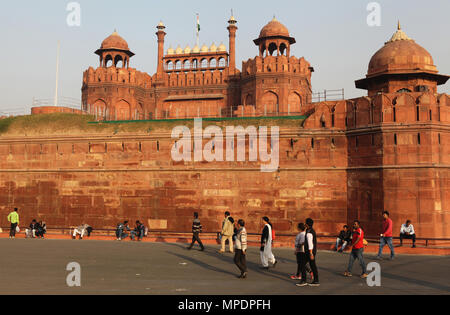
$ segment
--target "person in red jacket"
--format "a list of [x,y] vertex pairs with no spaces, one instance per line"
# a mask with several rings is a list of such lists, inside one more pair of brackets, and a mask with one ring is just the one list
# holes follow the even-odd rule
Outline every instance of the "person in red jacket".
[[389,217],[389,212],[384,210],[383,215],[384,220],[383,223],[383,231],[381,235],[380,233],[380,242],[379,251],[377,257],[377,259],[382,259],[382,253],[383,249],[386,244],[389,246],[391,252],[390,259],[394,259],[394,249],[392,239],[392,231],[393,223],[391,219]]
[[357,220],[355,220],[353,226],[352,241],[351,245],[352,249],[350,256],[347,270],[344,272],[344,276],[350,277],[352,276],[351,272],[353,267],[354,260],[358,259],[362,270],[361,278],[367,278],[367,271],[366,266],[363,255],[364,249],[364,232],[360,226],[360,222]]

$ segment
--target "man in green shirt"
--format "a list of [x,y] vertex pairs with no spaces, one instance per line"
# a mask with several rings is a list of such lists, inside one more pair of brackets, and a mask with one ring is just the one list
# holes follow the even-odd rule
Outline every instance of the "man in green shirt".
[[18,208],[14,208],[14,212],[13,210],[8,216],[8,220],[11,224],[10,234],[10,238],[15,238],[16,228],[17,227],[19,223],[19,219]]

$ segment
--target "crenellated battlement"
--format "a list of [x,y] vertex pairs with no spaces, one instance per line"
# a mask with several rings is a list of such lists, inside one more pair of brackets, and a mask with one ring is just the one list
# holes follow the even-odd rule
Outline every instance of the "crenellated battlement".
[[243,77],[248,76],[254,75],[260,73],[289,73],[301,75],[310,76],[313,69],[308,61],[306,61],[304,57],[298,58],[293,56],[289,57],[283,55],[279,56],[270,56],[262,57],[258,56],[253,59],[248,60],[242,64],[243,73]]
[[138,71],[132,68],[117,68],[113,66],[108,68],[100,67],[96,69],[92,67],[85,71],[83,75],[83,87],[94,84],[112,83],[119,84],[134,85],[146,89],[150,88],[152,85],[152,80],[151,76],[146,73]]

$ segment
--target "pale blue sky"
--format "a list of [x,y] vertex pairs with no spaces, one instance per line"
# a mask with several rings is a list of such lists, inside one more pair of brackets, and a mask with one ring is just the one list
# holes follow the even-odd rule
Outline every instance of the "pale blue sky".
[[[81,27],[70,27],[66,24],[68,0],[16,0],[2,2],[0,14],[0,26],[2,41],[0,56],[2,67],[0,79],[0,110],[9,112],[30,107],[32,98],[52,98],[54,94],[56,43],[61,40],[60,85],[59,95],[81,99],[82,72],[90,66],[98,67],[98,58],[94,53],[104,39],[116,29],[128,42],[131,50],[137,55],[131,59],[131,67],[153,74],[156,70],[157,48],[155,28],[161,19],[167,27],[166,51],[170,44],[174,49],[179,44],[183,47],[195,44],[195,13],[199,13],[202,27],[200,43],[209,45],[223,42],[228,46],[227,22],[232,8],[238,21],[237,46],[237,64],[240,69],[242,61],[254,57],[258,51],[252,40],[258,37],[260,30],[275,14],[279,21],[286,25],[297,42],[292,48],[292,54],[298,57],[304,56],[315,68],[312,81],[314,91],[345,88],[346,98],[365,95],[365,91],[355,89],[354,81],[365,76],[370,58],[396,31],[397,18],[401,21],[403,30],[431,53],[441,74],[450,74],[450,35],[450,0],[379,0],[382,10],[381,27],[369,27],[365,21],[369,12],[365,8],[371,0],[317,0],[313,1],[299,0],[231,0],[227,1],[201,0],[192,1],[180,0],[165,1],[147,0],[118,1],[114,0],[79,0],[81,7]],[[450,82],[439,91],[449,93]]]

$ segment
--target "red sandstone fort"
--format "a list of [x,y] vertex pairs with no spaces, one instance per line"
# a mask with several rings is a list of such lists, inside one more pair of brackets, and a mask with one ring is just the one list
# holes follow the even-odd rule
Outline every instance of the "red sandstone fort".
[[[97,134],[89,132],[67,135],[56,134],[22,137],[0,136],[0,194],[1,225],[6,227],[6,214],[14,205],[22,210],[22,219],[43,218],[49,226],[67,227],[87,222],[97,228],[113,227],[122,219],[149,221],[150,228],[174,231],[189,231],[193,211],[199,212],[205,231],[218,231],[225,210],[230,210],[234,218],[245,218],[250,232],[257,232],[261,227],[259,217],[270,216],[278,233],[294,233],[297,222],[308,217],[314,217],[319,234],[334,234],[346,223],[358,218],[370,236],[379,234],[382,210],[389,210],[397,231],[406,219],[413,220],[418,236],[450,238],[450,97],[446,94],[437,94],[437,86],[446,83],[450,76],[439,74],[431,55],[406,34],[399,26],[393,36],[371,57],[366,77],[356,81],[356,87],[368,91],[368,96],[345,100],[313,102],[311,79],[314,69],[305,58],[291,56],[291,46],[297,42],[285,26],[275,19],[265,25],[254,42],[258,49],[257,56],[242,63],[241,71],[236,64],[237,21],[233,17],[228,21],[229,47],[223,45],[165,48],[165,27],[162,22],[157,26],[158,54],[156,73],[152,75],[130,68],[130,60],[134,55],[125,40],[115,32],[103,41],[96,53],[99,57],[99,67],[84,71],[82,89],[82,111],[93,115],[100,121],[183,119],[198,117],[276,117],[305,116],[295,124],[280,125],[280,167],[276,173],[262,173],[257,162],[173,162],[169,156],[174,141],[170,129],[156,132],[138,131],[128,134]],[[34,108],[33,113],[48,112],[52,109]]]

